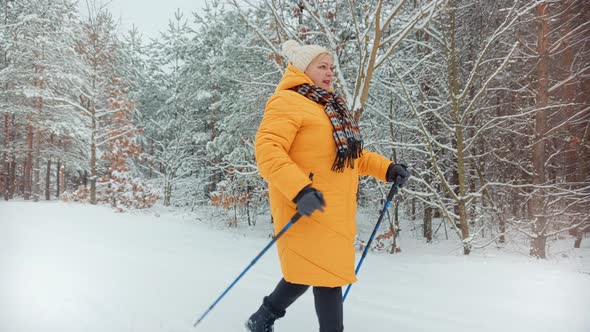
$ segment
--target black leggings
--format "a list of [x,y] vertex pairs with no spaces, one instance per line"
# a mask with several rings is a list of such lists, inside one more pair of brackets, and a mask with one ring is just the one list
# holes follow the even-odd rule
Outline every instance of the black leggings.
[[[318,317],[320,332],[343,332],[343,311],[342,290],[340,286],[334,288],[313,286],[316,313]],[[299,298],[310,286],[290,283],[282,278],[275,289],[267,298],[272,308],[278,312],[282,312]]]

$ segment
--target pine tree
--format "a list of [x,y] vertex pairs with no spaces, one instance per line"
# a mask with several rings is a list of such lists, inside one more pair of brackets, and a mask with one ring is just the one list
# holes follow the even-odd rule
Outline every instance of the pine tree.
[[[76,29],[76,5],[69,1],[48,1],[36,0],[25,3],[10,1],[3,3],[5,28],[0,29],[8,42],[3,52],[4,64],[0,81],[3,87],[5,136],[6,156],[4,160],[6,188],[4,198],[12,197],[18,187],[25,198],[39,199],[42,185],[41,166],[45,160],[48,174],[51,168],[51,159],[59,154],[51,143],[53,137],[63,134],[66,127],[62,121],[71,109],[61,101],[65,87],[71,87],[71,78],[75,76],[76,57],[73,46],[72,39]],[[22,174],[18,172],[17,164],[22,164]],[[52,177],[46,175],[46,188]],[[22,181],[16,181],[19,176]],[[24,149],[21,144],[26,144]]]
[[108,161],[108,169],[106,174],[99,179],[99,183],[107,188],[99,199],[112,203],[113,208],[119,205],[129,208],[145,208],[150,207],[160,198],[154,193],[139,179],[134,177],[131,169],[132,161],[138,158],[142,150],[136,142],[136,138],[140,133],[133,123],[133,113],[136,107],[128,98],[128,92],[122,80],[114,78],[110,85],[110,96],[108,100],[108,108],[110,115],[110,123],[107,128],[108,132],[107,149],[102,155],[102,159]]
[[[182,13],[178,11],[170,22],[167,31],[162,33],[161,39],[153,42],[149,47],[151,51],[150,58],[151,66],[148,70],[149,77],[146,91],[150,91],[149,102],[143,103],[143,109],[141,113],[141,124],[145,129],[145,137],[144,146],[149,146],[147,161],[147,166],[161,179],[164,205],[169,206],[172,202],[173,191],[179,181],[187,178],[193,171],[199,157],[196,153],[204,138],[197,133],[200,121],[195,115],[183,96],[182,91],[189,82],[194,81],[193,77],[183,76],[184,65],[187,57],[187,49],[191,31]],[[190,93],[195,95],[195,90]]]
[[89,159],[90,179],[89,199],[91,204],[97,204],[97,181],[101,171],[99,163],[101,152],[101,148],[105,148],[111,135],[108,131],[102,130],[112,115],[110,111],[108,102],[110,91],[110,85],[116,77],[115,64],[117,45],[114,22],[110,13],[93,1],[88,6],[88,16],[82,24],[82,34],[78,43],[78,50],[88,68],[85,73],[84,84],[79,90],[79,104],[89,124],[90,138],[88,142],[90,155]]

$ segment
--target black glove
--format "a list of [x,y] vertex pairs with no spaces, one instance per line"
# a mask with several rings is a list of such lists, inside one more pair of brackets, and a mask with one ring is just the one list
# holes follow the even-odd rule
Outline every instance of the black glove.
[[388,168],[386,175],[387,182],[393,182],[398,183],[399,187],[403,187],[403,186],[410,176],[410,174],[405,164],[398,164],[392,163]]
[[308,185],[303,189],[298,194],[293,201],[297,204],[297,211],[301,214],[306,216],[310,216],[315,210],[319,210],[323,213],[323,209],[322,207],[326,205],[325,201],[321,192],[314,188]]

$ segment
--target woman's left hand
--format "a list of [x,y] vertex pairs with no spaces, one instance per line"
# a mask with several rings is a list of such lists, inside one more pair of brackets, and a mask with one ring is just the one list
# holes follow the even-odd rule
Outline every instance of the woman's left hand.
[[405,164],[398,164],[392,163],[388,168],[386,178],[388,182],[393,182],[397,183],[401,188],[409,178],[411,176]]

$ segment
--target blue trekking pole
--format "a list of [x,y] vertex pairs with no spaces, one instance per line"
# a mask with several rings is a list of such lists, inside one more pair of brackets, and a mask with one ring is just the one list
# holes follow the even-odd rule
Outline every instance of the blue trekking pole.
[[[396,181],[392,187],[387,195],[387,199],[383,208],[380,213],[379,218],[373,230],[369,240],[365,247],[360,260],[355,270],[355,275],[358,275],[361,266],[367,254],[371,244],[381,223],[386,212],[394,196],[398,190],[398,185]],[[343,296],[343,302],[344,302],[351,288],[352,284],[349,284],[347,287],[345,292]]]
[[209,308],[193,325],[195,328],[204,318],[215,306],[229,291],[246,273],[258,260],[288,229],[300,219],[302,215],[297,212],[278,234],[274,235],[272,239],[266,246],[252,261],[231,284],[215,301]]

